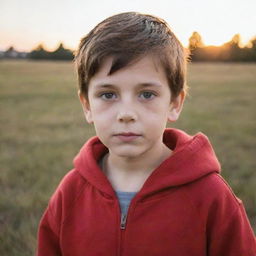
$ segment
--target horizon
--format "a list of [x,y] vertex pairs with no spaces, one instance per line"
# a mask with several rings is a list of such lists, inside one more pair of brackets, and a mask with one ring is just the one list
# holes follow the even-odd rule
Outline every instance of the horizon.
[[105,3],[98,0],[91,2],[84,0],[56,0],[52,2],[49,0],[42,1],[26,0],[22,1],[16,0],[2,0],[0,4],[0,12],[1,18],[0,29],[1,33],[0,44],[0,50],[4,51],[12,46],[19,51],[31,51],[41,44],[43,44],[46,51],[54,51],[62,41],[65,48],[75,50],[78,46],[80,39],[102,20],[117,13],[131,11],[135,11],[152,14],[160,17],[166,20],[175,34],[186,48],[188,45],[188,39],[195,30],[201,35],[205,46],[220,46],[231,40],[234,35],[239,33],[241,36],[241,43],[243,47],[250,42],[256,35],[254,24],[256,24],[256,16],[254,12],[256,8],[256,1],[250,0],[241,1],[237,0],[221,0],[209,1],[199,0],[189,1],[185,0],[181,1],[175,0],[160,0],[156,3],[151,0],[142,0],[138,2],[132,0],[128,3],[125,1],[109,0]]
[[[34,48],[25,50],[21,50],[17,47],[14,45],[10,45],[5,48],[7,49],[4,49],[0,48],[0,51],[4,52],[11,48],[12,46],[16,51],[21,52],[30,52],[34,50],[41,45],[43,48],[45,50],[49,52],[55,51],[60,45],[61,44],[62,44],[64,48],[71,51],[75,51],[77,49],[73,48],[70,48],[66,46],[65,42],[64,42],[61,40],[60,39],[55,47],[56,48],[49,49],[44,45],[47,45],[43,42],[39,42]],[[250,43],[251,41],[256,39],[256,36],[254,36],[245,43],[241,43],[243,44],[238,46],[241,48],[250,47]],[[207,45],[208,44],[203,44],[203,47],[221,47],[225,44],[231,41],[233,37],[229,40],[219,45],[215,45],[211,44]],[[232,36],[239,35],[241,39],[241,42],[243,42],[241,35],[238,33]],[[188,47],[189,44],[185,45],[182,43],[185,48],[189,48]],[[203,36],[201,34],[202,38],[203,42],[204,42]],[[189,37],[187,41],[188,43],[189,41]],[[196,32],[195,30],[194,32]]]

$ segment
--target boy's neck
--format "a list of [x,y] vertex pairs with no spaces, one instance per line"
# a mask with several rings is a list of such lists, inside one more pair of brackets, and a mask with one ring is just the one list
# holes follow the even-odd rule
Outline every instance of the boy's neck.
[[115,190],[131,192],[135,192],[140,190],[146,180],[155,169],[165,160],[171,155],[171,151],[166,145],[162,144],[156,152],[150,152],[150,157],[146,154],[136,158],[131,158],[119,157],[110,153],[104,156],[102,166],[103,171],[109,180]]

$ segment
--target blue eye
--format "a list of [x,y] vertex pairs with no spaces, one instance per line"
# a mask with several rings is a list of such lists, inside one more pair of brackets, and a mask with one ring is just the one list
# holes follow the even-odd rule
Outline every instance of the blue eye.
[[103,93],[99,96],[105,100],[109,100],[117,98],[115,97],[117,96],[113,93],[109,92],[105,93]]
[[142,92],[140,95],[141,98],[146,99],[151,99],[155,97],[156,96],[153,92],[145,91],[146,92]]

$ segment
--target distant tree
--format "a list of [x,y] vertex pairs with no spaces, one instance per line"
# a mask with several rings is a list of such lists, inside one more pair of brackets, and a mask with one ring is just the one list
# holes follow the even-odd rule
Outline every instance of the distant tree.
[[241,46],[241,38],[240,34],[235,34],[230,41],[224,44],[221,48],[220,60],[225,61],[242,61],[243,57],[243,49],[239,46]]
[[191,54],[190,57],[192,60],[193,61],[199,61],[204,60],[205,55],[203,50],[204,44],[201,35],[197,32],[193,32],[190,38],[189,39],[189,49]]
[[235,34],[229,43],[230,45],[230,55],[231,61],[238,61],[242,59],[242,58],[243,52],[242,54],[243,49],[239,46],[241,46],[241,38],[240,34]]
[[251,39],[249,43],[249,45],[251,48],[256,49],[256,37],[255,37]]
[[15,47],[11,46],[5,51],[4,56],[6,58],[17,58],[18,56],[18,52],[13,48]]
[[254,61],[255,63],[256,59],[256,37],[255,37],[251,39],[248,45],[245,49],[246,59],[248,61]]
[[11,52],[15,51],[14,47],[12,46],[11,46],[5,51],[7,52]]
[[58,47],[55,51],[51,52],[50,57],[51,55],[51,59],[58,60],[72,60],[73,58],[73,53],[69,50],[64,48],[64,47],[63,43],[60,43]]
[[197,32],[193,32],[190,38],[189,39],[189,49],[192,51],[196,49],[197,48],[202,48],[204,45],[201,35]]
[[43,45],[41,44],[39,45],[35,48],[35,49],[30,52],[29,57],[32,59],[49,59],[50,57],[50,56],[49,52],[45,50]]

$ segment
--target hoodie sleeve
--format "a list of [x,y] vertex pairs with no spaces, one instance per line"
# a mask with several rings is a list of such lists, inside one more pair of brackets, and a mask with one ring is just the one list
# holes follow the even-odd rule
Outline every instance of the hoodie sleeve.
[[63,194],[61,188],[61,184],[52,196],[50,200],[47,208],[43,215],[39,225],[38,232],[38,237],[37,256],[58,256],[62,255],[60,245],[60,232],[63,214]]
[[244,208],[242,201],[235,197],[232,191],[227,184],[222,190],[222,198],[213,204],[208,217],[207,230],[207,251],[209,256],[256,256],[256,242],[255,237]]
[[37,256],[46,256],[44,255],[51,256],[56,256],[61,255],[61,252],[59,244],[59,236],[57,231],[57,227],[55,222],[54,217],[51,212],[49,207],[48,207],[43,216],[40,222],[38,232],[38,237]]

